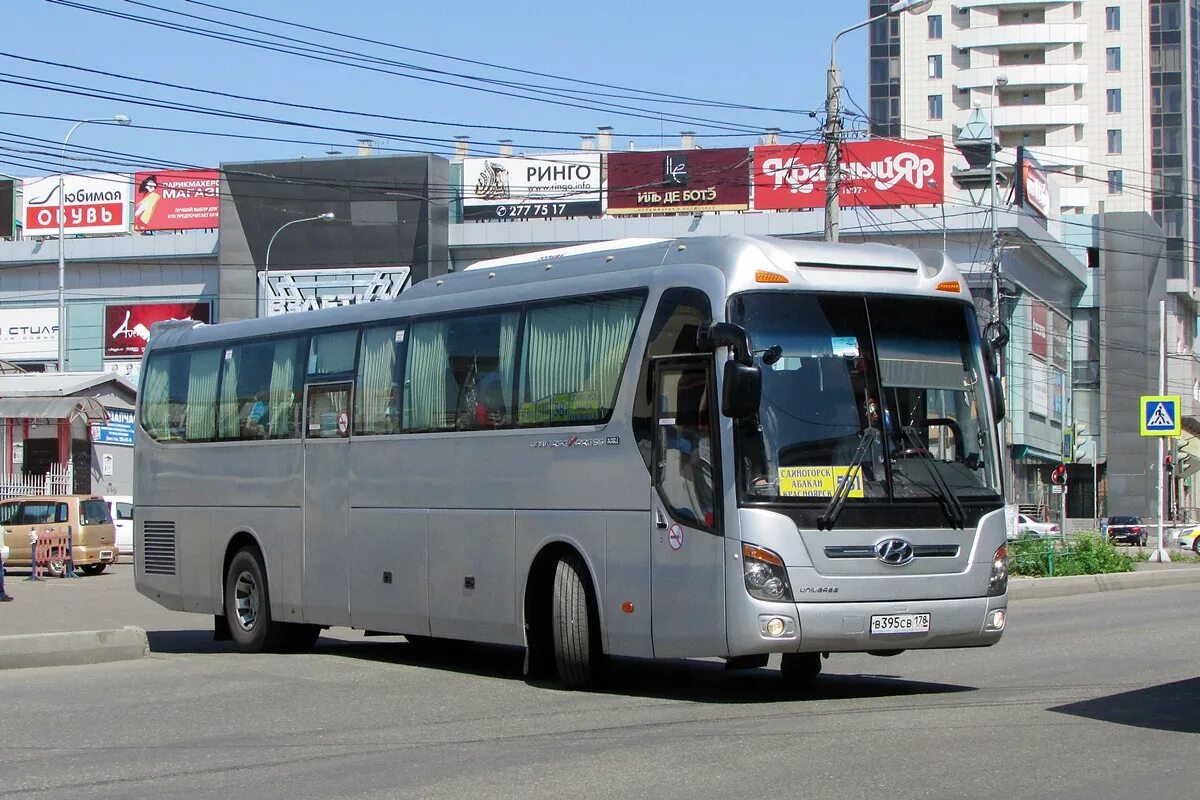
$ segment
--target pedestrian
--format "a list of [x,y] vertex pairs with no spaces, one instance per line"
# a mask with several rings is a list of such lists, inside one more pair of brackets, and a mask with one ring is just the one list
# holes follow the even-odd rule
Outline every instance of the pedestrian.
[[5,593],[4,580],[4,567],[5,557],[9,549],[0,541],[0,602],[10,602],[15,598]]

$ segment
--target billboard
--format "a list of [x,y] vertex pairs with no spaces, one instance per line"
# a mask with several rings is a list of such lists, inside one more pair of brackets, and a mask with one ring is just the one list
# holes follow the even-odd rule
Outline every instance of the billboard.
[[135,173],[133,180],[134,194],[133,226],[136,231],[202,229],[219,227],[219,194],[220,172],[216,170],[160,170]]
[[14,234],[14,208],[15,186],[14,181],[0,179],[0,238],[11,238]]
[[1044,361],[1048,359],[1049,321],[1048,307],[1035,299],[1031,304],[1031,353]]
[[1017,169],[1016,202],[1034,211],[1044,219],[1050,216],[1051,202],[1051,190],[1048,176],[1045,170],[1023,145],[1018,148]]
[[56,306],[43,307],[0,308],[0,358],[8,360],[43,359],[56,359],[58,355],[58,311]]
[[[922,140],[872,140],[846,143],[842,147],[841,180],[839,187],[840,204],[844,206],[887,207],[942,203],[944,198],[944,152],[942,139],[935,137]],[[754,149],[754,208],[768,210],[824,208],[827,183],[824,144],[758,145]]]
[[104,338],[104,356],[120,358],[141,357],[149,337],[153,323],[169,320],[193,320],[206,323],[211,322],[209,302],[195,303],[144,304],[138,305],[110,305],[105,307]]
[[91,429],[93,443],[129,447],[134,446],[134,414],[133,410],[109,408],[105,407],[109,419],[104,424],[92,424]]
[[463,218],[469,220],[546,218],[568,216],[599,216],[602,212],[602,185],[601,154],[552,155],[526,158],[468,158],[463,161]]
[[607,212],[612,215],[744,210],[749,207],[749,185],[750,151],[744,147],[712,150],[701,149],[668,151],[612,153],[608,155],[608,197]]
[[[64,198],[65,235],[76,235],[123,233],[129,231],[129,208],[131,201],[131,177],[127,174],[104,173],[87,175],[65,175]],[[25,236],[49,236],[58,234],[59,175],[40,178],[23,180],[22,219]]]

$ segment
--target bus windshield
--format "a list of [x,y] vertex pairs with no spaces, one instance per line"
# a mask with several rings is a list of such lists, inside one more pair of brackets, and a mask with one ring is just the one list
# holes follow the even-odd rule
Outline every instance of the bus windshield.
[[985,398],[987,384],[973,309],[961,302],[923,298],[875,297],[833,294],[765,292],[740,295],[731,300],[730,320],[746,328],[762,374],[763,391],[757,425],[737,425],[740,495],[747,502],[828,503],[839,483],[852,476],[846,502],[897,502],[943,497],[945,488],[962,500],[1000,495],[995,433]]

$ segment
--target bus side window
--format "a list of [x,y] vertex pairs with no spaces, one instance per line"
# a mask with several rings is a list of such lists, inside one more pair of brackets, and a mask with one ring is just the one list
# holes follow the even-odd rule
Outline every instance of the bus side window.
[[632,421],[633,432],[648,469],[651,465],[651,451],[653,431],[652,420],[653,373],[651,359],[657,356],[678,355],[696,352],[696,336],[700,328],[711,321],[711,307],[707,296],[699,290],[688,288],[675,288],[664,291],[651,327],[637,386]]

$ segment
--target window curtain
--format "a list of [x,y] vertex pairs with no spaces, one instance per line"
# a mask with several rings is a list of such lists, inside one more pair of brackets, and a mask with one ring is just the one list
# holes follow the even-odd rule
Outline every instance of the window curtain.
[[241,439],[241,431],[239,415],[238,388],[238,368],[239,352],[235,348],[231,357],[224,359],[224,367],[220,391],[219,438],[226,439]]
[[173,358],[167,354],[150,358],[145,384],[145,396],[142,400],[142,424],[153,439],[160,440],[169,438],[169,369]]
[[268,398],[269,408],[269,438],[288,438],[296,435],[294,428],[296,397],[295,391],[296,375],[296,365],[300,341],[293,339],[277,341],[274,348]]
[[453,426],[454,420],[447,403],[447,384],[450,374],[450,363],[446,339],[447,327],[446,322],[432,322],[413,326],[410,336],[408,367],[406,386],[405,430],[447,429]]
[[397,347],[396,342],[397,327],[389,327],[369,330],[364,333],[360,359],[355,415],[356,433],[396,433],[395,418],[389,418],[389,411],[395,380]]
[[512,416],[514,405],[512,396],[515,361],[515,344],[520,317],[518,313],[506,313],[501,316],[499,350],[499,372],[502,385],[502,394],[504,406]]
[[596,391],[602,409],[610,408],[620,377],[620,372],[629,348],[640,302],[640,298],[615,298],[583,304],[574,304],[530,311],[526,332],[526,345],[523,363],[523,400],[530,401],[544,399],[561,392]]
[[213,350],[193,353],[190,357],[191,361],[189,373],[187,401],[187,411],[185,423],[185,438],[191,441],[204,441],[213,439],[215,432],[215,419],[214,408],[217,397],[217,389],[220,361],[220,350]]

